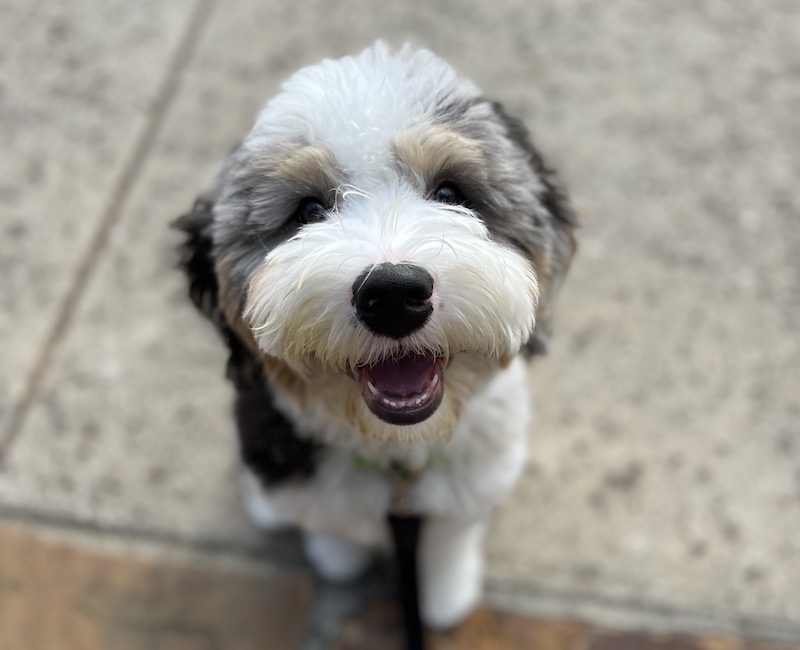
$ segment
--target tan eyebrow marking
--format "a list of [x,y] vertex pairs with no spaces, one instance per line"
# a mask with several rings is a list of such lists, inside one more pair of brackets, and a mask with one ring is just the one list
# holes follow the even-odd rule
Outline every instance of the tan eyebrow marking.
[[334,188],[338,185],[336,178],[343,175],[331,150],[325,147],[311,146],[306,146],[295,150],[287,157],[283,158],[275,165],[274,172],[275,176],[281,177],[294,182],[298,182],[313,188],[328,191]]
[[436,125],[421,125],[402,132],[394,139],[393,147],[396,158],[407,170],[419,176],[428,188],[432,189],[432,185],[437,181],[463,177],[477,181],[486,179],[486,159],[478,144],[464,136],[444,127]]

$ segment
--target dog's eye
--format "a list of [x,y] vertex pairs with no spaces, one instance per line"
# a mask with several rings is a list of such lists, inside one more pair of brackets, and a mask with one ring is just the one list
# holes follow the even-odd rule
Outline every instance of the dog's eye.
[[451,183],[443,183],[435,190],[432,196],[433,200],[443,203],[458,205],[465,203],[465,197],[458,187]]
[[296,214],[298,221],[303,224],[310,224],[321,220],[327,211],[326,207],[320,200],[313,197],[309,197],[302,200],[299,205]]

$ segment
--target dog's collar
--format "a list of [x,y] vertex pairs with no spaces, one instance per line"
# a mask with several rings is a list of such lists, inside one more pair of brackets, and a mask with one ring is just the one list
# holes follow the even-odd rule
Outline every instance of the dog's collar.
[[357,452],[353,453],[353,461],[359,469],[381,472],[389,480],[392,490],[390,509],[390,514],[406,516],[415,514],[410,502],[410,492],[425,472],[434,467],[449,467],[452,463],[452,457],[442,451],[430,453],[425,463],[416,468],[411,468],[407,465],[398,461],[391,461],[387,463],[367,458]]
[[403,474],[420,473],[435,467],[448,467],[452,465],[454,459],[451,455],[439,450],[431,452],[424,463],[418,468],[412,469],[402,462],[394,460],[386,462],[369,458],[364,456],[358,452],[353,452],[352,458],[355,465],[360,469],[378,471],[388,474],[397,473]]

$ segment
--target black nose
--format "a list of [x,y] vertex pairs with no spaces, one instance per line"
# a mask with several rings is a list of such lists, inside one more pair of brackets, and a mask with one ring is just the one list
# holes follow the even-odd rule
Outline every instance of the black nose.
[[433,278],[424,268],[408,263],[393,264],[383,263],[366,269],[353,284],[353,302],[358,317],[365,326],[375,334],[397,339],[407,336],[424,326],[433,311],[433,307],[429,300],[433,291]]

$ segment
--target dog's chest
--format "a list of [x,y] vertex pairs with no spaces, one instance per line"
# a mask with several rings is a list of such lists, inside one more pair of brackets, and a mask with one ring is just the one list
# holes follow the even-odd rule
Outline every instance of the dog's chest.
[[323,418],[317,413],[302,409],[290,395],[278,393],[276,403],[301,434],[321,441],[326,445],[312,474],[301,481],[292,481],[269,490],[270,501],[282,516],[308,529],[331,531],[357,541],[380,545],[385,541],[385,514],[397,505],[398,490],[402,491],[402,508],[423,515],[454,516],[467,519],[482,517],[503,500],[521,472],[526,456],[526,438],[530,413],[530,398],[527,386],[525,362],[518,358],[506,369],[495,376],[461,411],[461,418],[451,439],[442,445],[419,442],[370,442],[343,422]]

